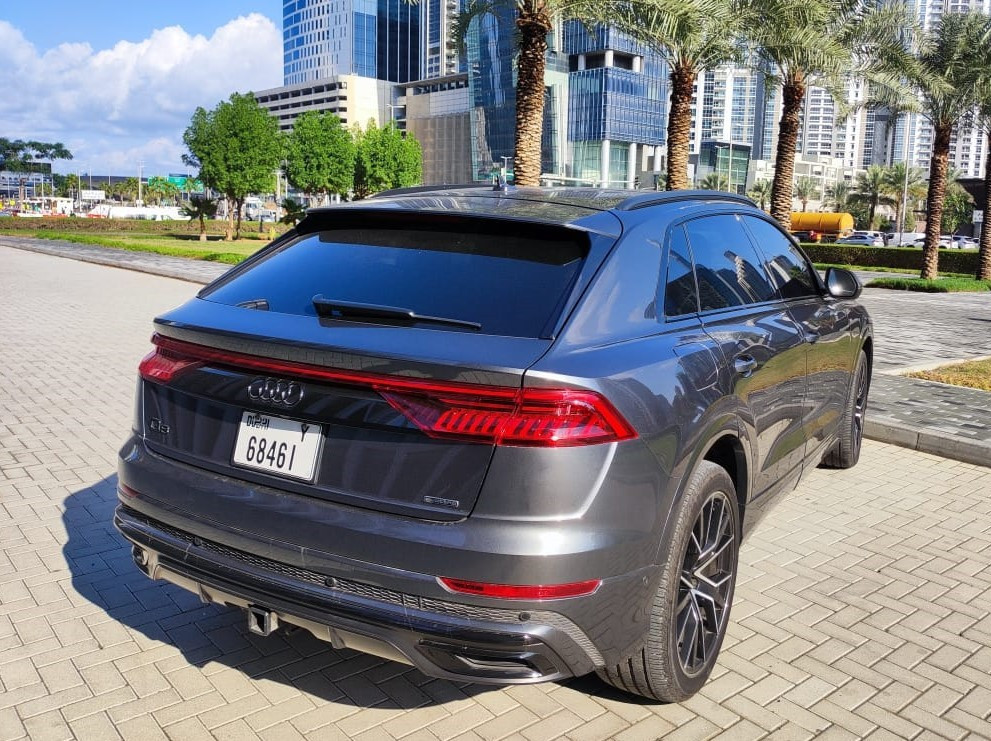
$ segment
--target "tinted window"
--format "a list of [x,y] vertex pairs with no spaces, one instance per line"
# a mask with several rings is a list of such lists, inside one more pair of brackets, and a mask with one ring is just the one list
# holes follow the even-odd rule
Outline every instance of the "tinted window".
[[665,314],[670,317],[692,314],[698,311],[698,305],[695,281],[692,271],[691,258],[683,228],[677,226],[671,231],[669,246],[664,303]]
[[761,266],[761,261],[737,216],[726,214],[696,219],[686,223],[685,228],[695,262],[700,306],[702,311],[721,309],[774,299],[775,291]]
[[783,298],[799,298],[818,294],[818,286],[811,272],[812,268],[791,241],[773,225],[762,219],[751,217],[743,217],[764,257],[764,266]]
[[[557,318],[587,253],[586,237],[564,232],[549,232],[533,236],[499,233],[468,232],[463,229],[435,230],[415,229],[336,229],[308,235],[269,256],[245,272],[202,296],[209,300],[233,305],[265,299],[271,312],[317,316],[312,300],[317,293],[332,301],[400,307],[422,315],[481,323],[483,333],[531,337],[540,337]],[[423,328],[450,329],[445,325],[422,323]]]

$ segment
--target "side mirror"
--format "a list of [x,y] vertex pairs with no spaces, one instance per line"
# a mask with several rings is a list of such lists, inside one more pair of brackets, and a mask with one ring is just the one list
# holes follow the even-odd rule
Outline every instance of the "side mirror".
[[827,289],[830,296],[841,299],[855,299],[860,296],[863,288],[859,280],[853,272],[841,268],[831,267],[827,269],[825,280]]

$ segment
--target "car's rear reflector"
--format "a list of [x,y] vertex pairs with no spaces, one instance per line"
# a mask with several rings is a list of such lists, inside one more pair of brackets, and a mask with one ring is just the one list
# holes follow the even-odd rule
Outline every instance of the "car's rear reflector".
[[200,365],[209,364],[371,389],[377,392],[392,406],[430,437],[512,446],[563,447],[620,441],[636,437],[636,432],[602,395],[592,391],[561,388],[514,388],[429,380],[342,370],[221,350],[156,335],[152,338],[157,350],[141,361],[140,372],[147,380],[166,383],[184,370]]
[[596,591],[601,584],[601,580],[591,580],[564,584],[544,585],[516,585],[487,583],[443,577],[437,577],[438,582],[447,590],[456,593],[469,594],[500,599],[531,600],[541,600],[558,599],[590,595]]

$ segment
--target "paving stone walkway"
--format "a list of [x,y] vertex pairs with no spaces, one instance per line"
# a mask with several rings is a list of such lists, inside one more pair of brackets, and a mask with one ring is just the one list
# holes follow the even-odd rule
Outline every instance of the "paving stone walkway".
[[0,712],[0,740],[122,739],[410,740],[583,739],[991,739],[991,469],[869,441],[857,468],[840,472],[816,470],[768,516],[743,547],[736,600],[726,641],[712,680],[695,698],[675,706],[631,700],[590,677],[559,683],[499,689],[431,679],[404,665],[329,647],[303,631],[261,638],[248,632],[240,611],[205,605],[176,587],[144,578],[130,562],[129,550],[109,523],[115,498],[116,451],[131,420],[135,367],[148,348],[152,316],[192,296],[196,284],[0,247]]

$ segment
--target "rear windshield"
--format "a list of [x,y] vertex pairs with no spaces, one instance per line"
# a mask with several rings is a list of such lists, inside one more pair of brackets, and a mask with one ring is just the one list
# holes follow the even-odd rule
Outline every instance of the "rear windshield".
[[[403,308],[420,315],[480,324],[482,333],[523,337],[545,337],[554,325],[578,275],[587,252],[587,237],[579,232],[552,230],[535,235],[456,229],[347,228],[322,231],[305,236],[276,251],[241,274],[201,294],[202,298],[217,302],[297,315],[318,316],[312,299],[321,295],[325,301]],[[417,327],[450,330],[457,326],[416,321]],[[392,324],[391,320],[369,318],[375,323]],[[529,230],[529,225],[514,226],[514,230]]]

